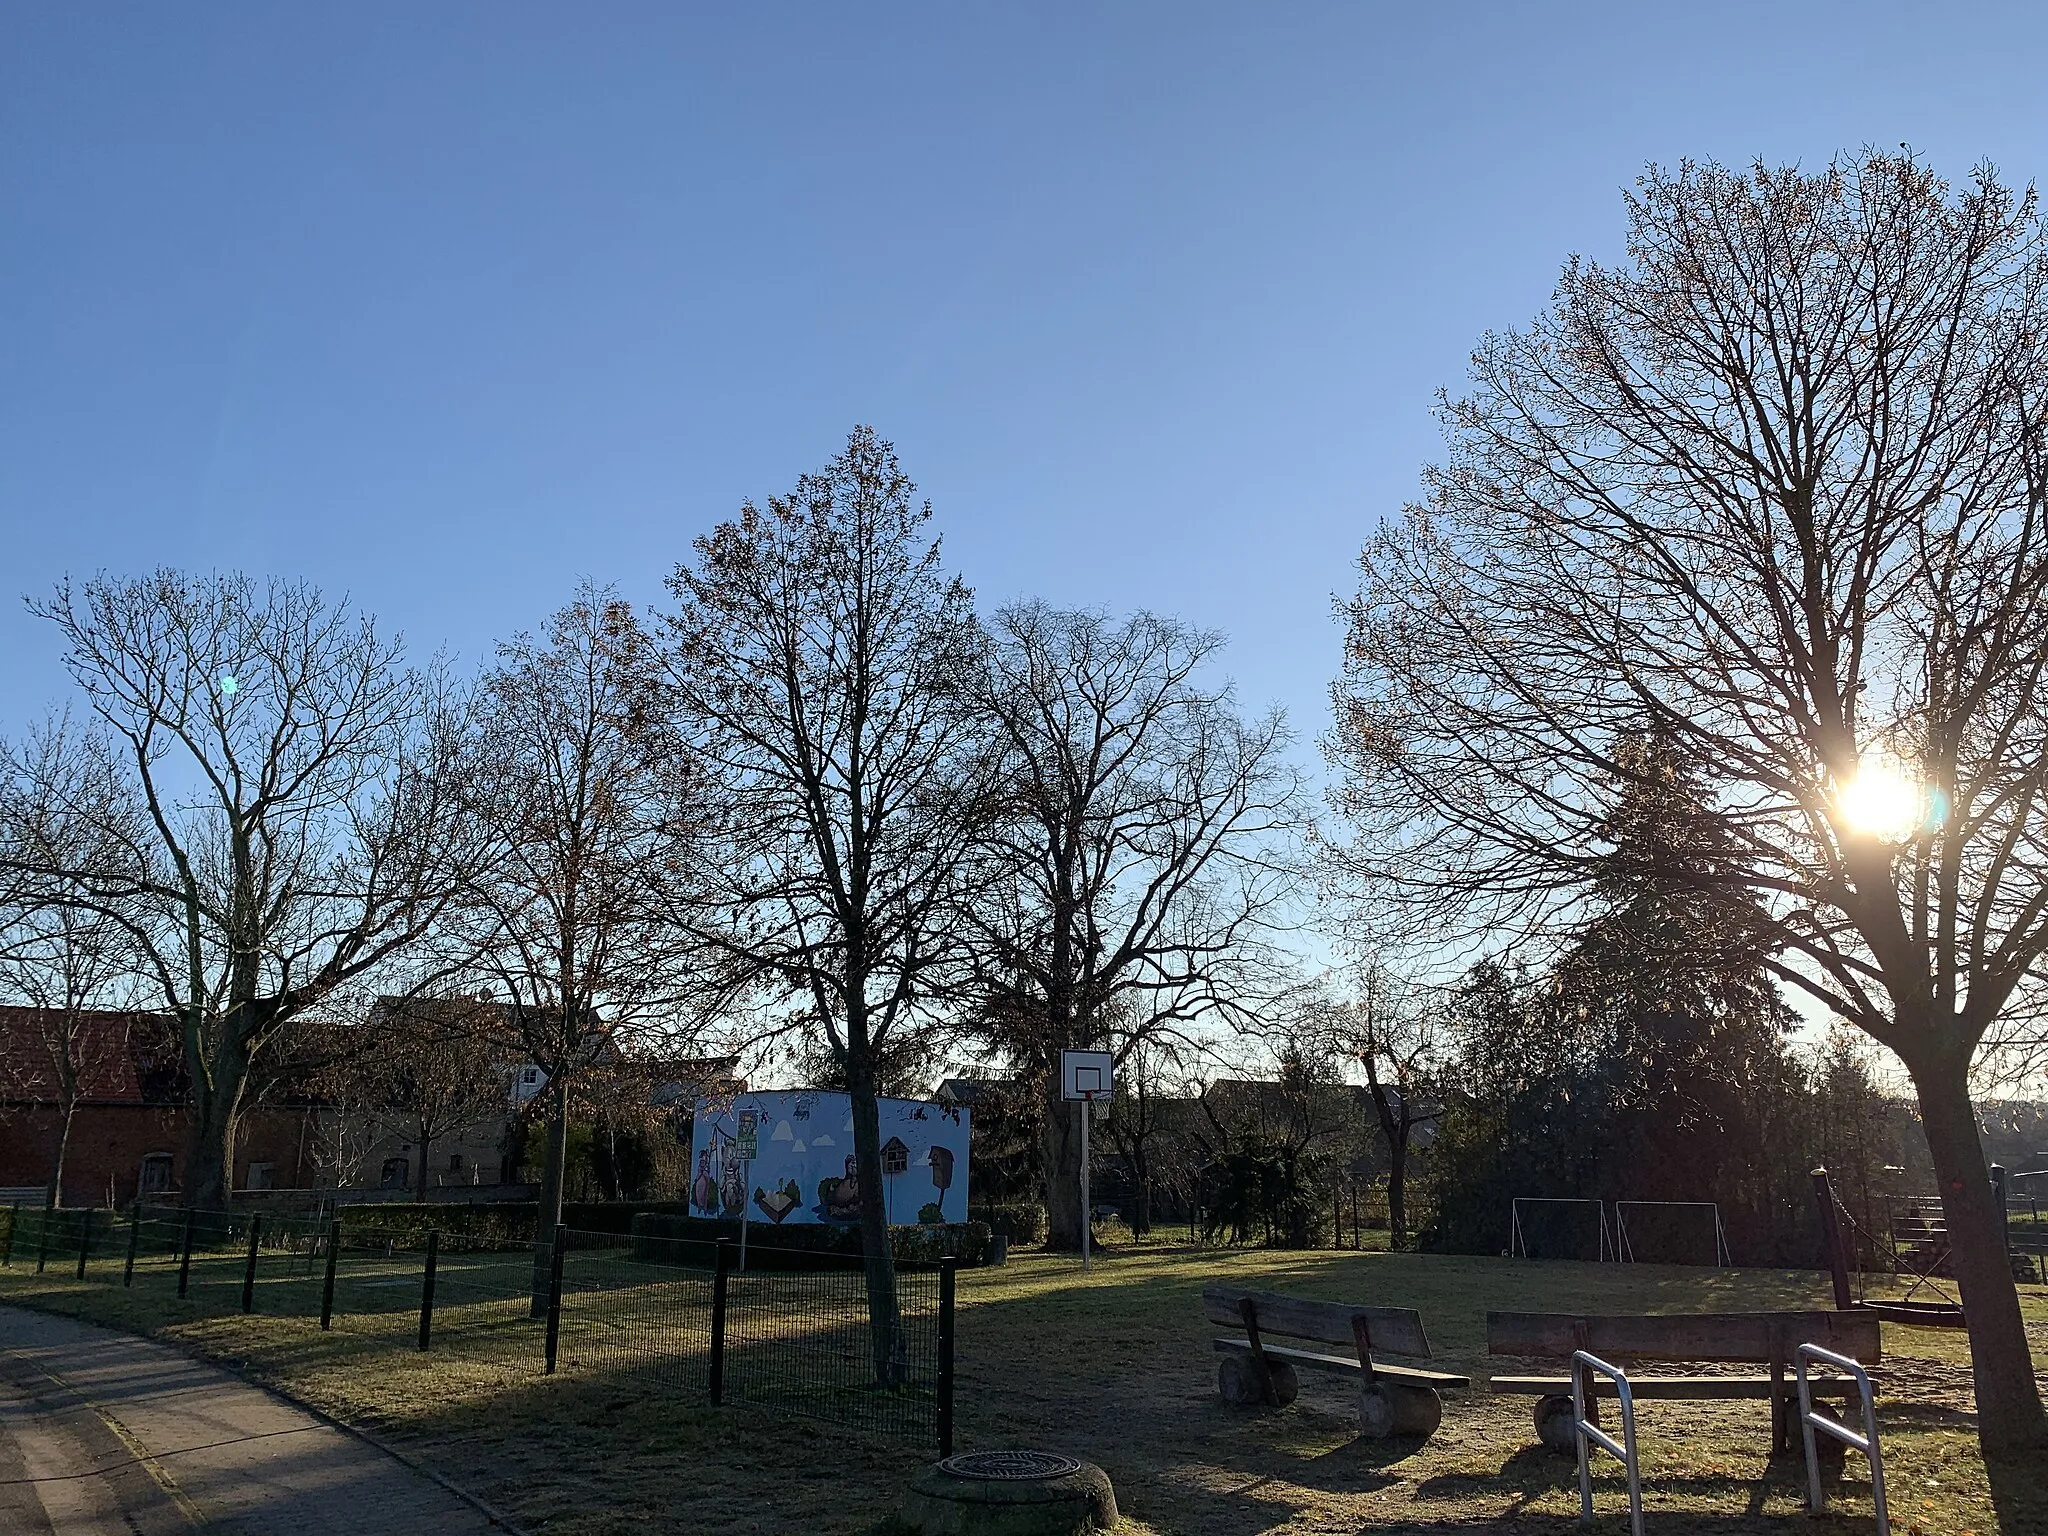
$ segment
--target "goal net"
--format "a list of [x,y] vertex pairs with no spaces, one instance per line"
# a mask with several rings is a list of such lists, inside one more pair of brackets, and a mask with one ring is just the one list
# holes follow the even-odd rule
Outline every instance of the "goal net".
[[1617,1257],[1624,1262],[1679,1264],[1727,1268],[1730,1257],[1717,1202],[1620,1200],[1614,1202],[1613,1230]]
[[1607,1261],[1614,1257],[1614,1241],[1605,1206],[1599,1199],[1570,1197],[1515,1197],[1511,1202],[1511,1234],[1509,1255],[1523,1258]]

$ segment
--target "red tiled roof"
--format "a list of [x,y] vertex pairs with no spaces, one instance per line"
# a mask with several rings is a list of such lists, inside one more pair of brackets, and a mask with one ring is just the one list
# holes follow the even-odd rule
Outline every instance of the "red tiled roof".
[[[174,1021],[162,1014],[89,1009],[78,1016],[76,1053],[82,1073],[82,1098],[99,1102],[157,1104],[182,1102],[185,1096],[180,1043]],[[57,1095],[58,1069],[47,1041],[60,1035],[61,1025],[46,1010],[0,1004],[0,1100],[48,1101]]]

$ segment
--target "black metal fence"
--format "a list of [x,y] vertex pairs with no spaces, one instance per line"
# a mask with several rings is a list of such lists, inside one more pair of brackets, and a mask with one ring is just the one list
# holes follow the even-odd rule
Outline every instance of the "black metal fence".
[[897,1264],[895,1317],[875,1328],[860,1260],[756,1248],[743,1260],[735,1245],[558,1228],[554,1242],[535,1247],[439,1231],[304,1217],[143,1207],[121,1212],[0,1208],[0,1264],[163,1298],[198,1313],[240,1312],[416,1331],[417,1349],[508,1348],[550,1375],[559,1368],[641,1377],[675,1390],[812,1417],[952,1452],[954,1264]]

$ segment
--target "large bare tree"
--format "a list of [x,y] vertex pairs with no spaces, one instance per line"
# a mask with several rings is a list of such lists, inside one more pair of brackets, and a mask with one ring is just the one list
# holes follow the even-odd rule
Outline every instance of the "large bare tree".
[[963,954],[959,909],[986,787],[984,728],[973,687],[983,641],[966,587],[944,573],[929,517],[888,443],[861,427],[829,466],[697,541],[695,558],[669,579],[680,608],[670,619],[673,677],[710,785],[712,837],[687,921],[724,956],[727,972],[804,1004],[806,1025],[824,1036],[851,1098],[874,1369],[881,1383],[898,1379],[900,1344],[879,1135],[877,1071],[957,974]]
[[997,613],[982,705],[1000,731],[1005,755],[999,810],[988,836],[1000,875],[978,908],[986,997],[983,1014],[996,1038],[1043,1092],[1042,1148],[1051,1246],[1080,1246],[1080,1147],[1074,1107],[1060,1101],[1057,1064],[1064,1049],[1105,1048],[1124,1058],[1145,1042],[1188,1037],[1197,1023],[1238,1017],[1267,987],[1267,939],[1293,887],[1295,838],[1303,823],[1299,775],[1286,756],[1290,738],[1278,712],[1247,720],[1236,711],[1228,685],[1207,677],[1222,638],[1146,612],[1116,623],[1098,613],[1027,603]]
[[559,1224],[569,1111],[579,1084],[640,1035],[675,1022],[683,995],[678,929],[663,919],[665,886],[675,877],[689,781],[656,686],[652,642],[629,605],[608,589],[586,585],[550,620],[546,634],[507,641],[480,687],[479,762],[473,779],[476,814],[489,826],[491,857],[464,910],[477,971],[504,1000],[504,1021],[515,1049],[546,1074],[545,1137],[533,1290],[536,1315],[546,1306],[553,1233]]
[[101,729],[78,737],[60,762],[17,761],[12,801],[27,815],[64,815],[83,828],[81,857],[6,839],[7,854],[54,899],[121,924],[161,1005],[178,1019],[194,1102],[185,1183],[188,1203],[220,1209],[228,1199],[234,1129],[255,1065],[305,1011],[431,933],[461,884],[472,837],[456,780],[462,749],[461,711],[434,671],[407,666],[400,643],[380,636],[372,622],[304,584],[162,571],[140,578],[99,577],[29,605],[64,637],[67,667]]
[[1696,165],[1648,172],[1628,200],[1628,256],[1618,266],[1572,261],[1550,309],[1526,332],[1489,336],[1474,355],[1472,393],[1443,407],[1450,450],[1420,503],[1366,547],[1330,744],[1343,806],[1358,826],[1353,873],[1433,921],[1454,915],[1499,936],[1557,929],[1611,863],[1600,816],[1633,770],[1626,746],[1647,722],[1700,762],[1728,853],[1684,875],[1760,907],[1776,978],[1896,1052],[1915,1084],[1967,1314],[1985,1449],[2048,1443],[1969,1092],[1972,1061],[1986,1041],[2038,1017],[2048,924],[2048,272],[2036,204],[1984,172],[1955,190],[1910,157],[1870,153],[1809,172]]

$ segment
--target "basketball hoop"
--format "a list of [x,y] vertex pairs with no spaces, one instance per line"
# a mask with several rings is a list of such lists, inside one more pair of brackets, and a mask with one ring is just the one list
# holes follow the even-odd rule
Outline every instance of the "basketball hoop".
[[1063,1050],[1061,1054],[1061,1079],[1062,1099],[1080,1102],[1081,1138],[1081,1240],[1084,1271],[1092,1270],[1089,1127],[1094,1115],[1093,1104],[1099,1098],[1108,1098],[1112,1091],[1113,1059],[1110,1053],[1101,1051]]

